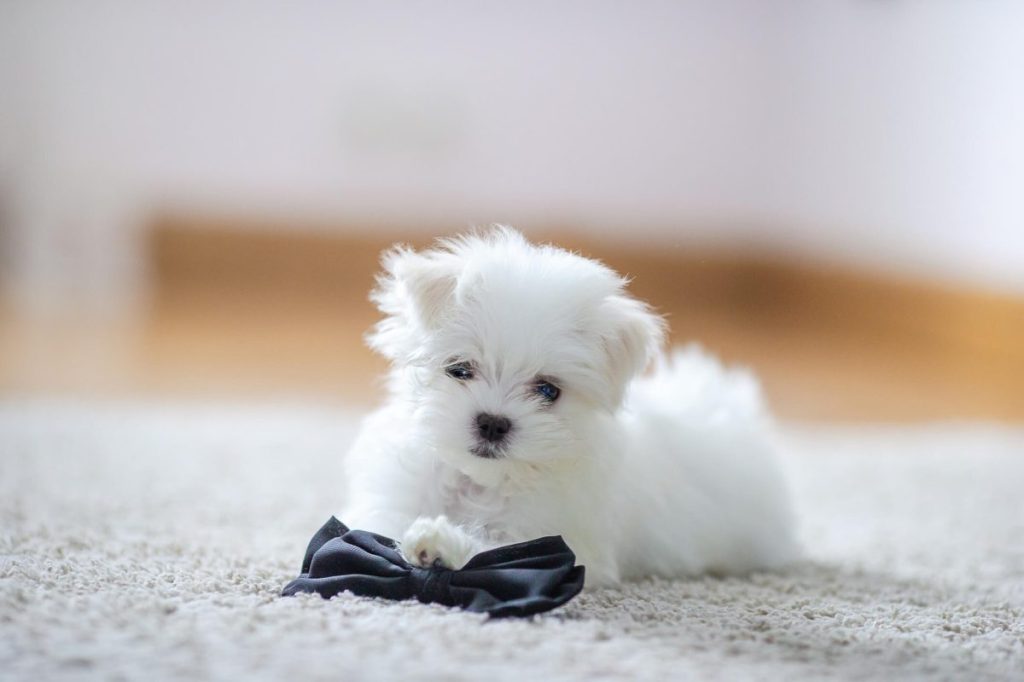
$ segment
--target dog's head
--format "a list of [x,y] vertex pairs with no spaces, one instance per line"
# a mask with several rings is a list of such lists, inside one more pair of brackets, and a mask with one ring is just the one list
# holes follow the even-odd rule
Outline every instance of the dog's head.
[[503,462],[539,462],[552,459],[582,437],[595,415],[618,409],[628,382],[646,366],[659,347],[665,330],[662,319],[624,292],[626,281],[604,265],[555,247],[531,245],[515,230],[499,227],[483,233],[441,241],[435,249],[419,252],[400,247],[386,253],[373,299],[385,316],[368,336],[370,346],[392,361],[400,399],[411,400],[418,427],[438,453],[459,467],[502,466]]

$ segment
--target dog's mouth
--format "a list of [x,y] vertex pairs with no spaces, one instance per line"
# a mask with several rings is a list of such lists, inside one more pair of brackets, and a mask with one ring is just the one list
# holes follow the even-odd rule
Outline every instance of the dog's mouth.
[[499,459],[505,456],[504,448],[487,444],[479,443],[470,448],[470,453],[479,458],[492,460]]

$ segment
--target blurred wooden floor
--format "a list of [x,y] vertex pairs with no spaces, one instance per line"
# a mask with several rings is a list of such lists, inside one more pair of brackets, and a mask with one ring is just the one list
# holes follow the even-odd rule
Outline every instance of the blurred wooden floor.
[[[151,242],[154,282],[150,309],[141,320],[113,322],[87,318],[27,320],[0,313],[0,388],[7,396],[58,392],[79,395],[228,398],[294,397],[364,404],[377,400],[383,363],[363,347],[361,336],[377,317],[367,300],[379,251],[393,241],[391,236],[340,237],[314,233],[288,234],[270,229],[250,230],[229,224],[174,220],[156,227]],[[1024,301],[981,292],[953,291],[874,275],[711,252],[695,254],[685,249],[629,249],[582,239],[564,231],[555,242],[601,259],[634,279],[631,290],[669,316],[673,343],[697,340],[727,360],[755,368],[777,413],[786,419],[856,421],[963,419],[1024,420]]]

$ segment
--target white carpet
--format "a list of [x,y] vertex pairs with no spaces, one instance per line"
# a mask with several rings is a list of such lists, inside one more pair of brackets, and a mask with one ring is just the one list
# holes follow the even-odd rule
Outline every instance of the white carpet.
[[0,679],[450,680],[649,679],[1024,679],[1024,431],[977,426],[863,430],[789,429],[790,466],[810,559],[784,574],[725,580],[651,581],[582,596],[561,610],[531,621],[485,622],[483,617],[412,603],[385,603],[344,595],[327,603],[318,597],[278,598],[278,591],[296,572],[308,538],[338,505],[334,463],[352,436],[353,418],[325,408],[78,405],[6,402],[0,414]]

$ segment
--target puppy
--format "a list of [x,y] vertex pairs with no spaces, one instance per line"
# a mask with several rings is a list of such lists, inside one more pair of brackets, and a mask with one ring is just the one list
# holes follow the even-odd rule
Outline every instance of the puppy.
[[498,227],[442,242],[423,253],[399,247],[386,253],[373,298],[384,317],[368,335],[368,344],[391,362],[388,402],[366,419],[347,459],[347,504],[340,517],[350,525],[400,539],[400,549],[411,563],[459,568],[481,550],[547,535],[561,534],[587,569],[588,587],[651,575],[672,577],[706,572],[733,573],[780,566],[796,554],[790,511],[756,382],[746,373],[726,369],[694,347],[663,356],[664,320],[625,292],[626,280],[602,264],[555,247],[532,245],[513,229]]

